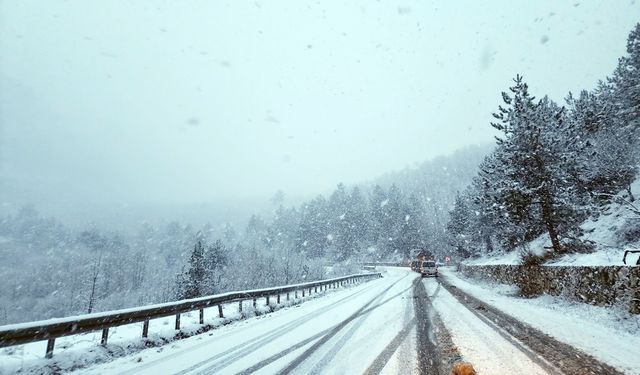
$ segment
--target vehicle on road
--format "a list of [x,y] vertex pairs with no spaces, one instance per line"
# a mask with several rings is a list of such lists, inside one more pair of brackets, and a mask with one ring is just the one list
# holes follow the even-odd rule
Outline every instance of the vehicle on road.
[[420,261],[418,260],[413,260],[412,262],[411,260],[410,266],[411,270],[416,272],[420,272]]
[[437,277],[438,275],[438,269],[435,261],[431,260],[427,261],[423,261],[420,270],[422,277],[431,276]]

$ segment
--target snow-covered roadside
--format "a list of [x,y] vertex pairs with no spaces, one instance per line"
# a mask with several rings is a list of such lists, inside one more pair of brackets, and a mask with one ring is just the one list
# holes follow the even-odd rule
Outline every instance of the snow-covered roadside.
[[498,253],[490,254],[477,258],[466,260],[462,262],[466,265],[516,265],[521,264],[521,254],[517,251],[513,251],[505,254],[503,253]]
[[[166,317],[150,320],[149,334],[147,339],[141,338],[142,328],[142,323],[135,323],[109,329],[109,339],[107,348],[100,346],[101,336],[101,331],[58,338],[55,345],[53,359],[44,358],[47,341],[40,341],[28,344],[4,348],[0,350],[0,375],[15,373],[20,370],[29,373],[40,373],[47,366],[51,366],[52,371],[56,369],[69,370],[74,368],[107,361],[146,348],[145,341],[158,345],[174,340],[177,332],[174,328],[175,317]],[[205,310],[205,324],[216,327],[242,318],[237,305],[224,305],[224,312],[225,318],[217,318],[217,307]],[[197,311],[181,315],[181,331],[188,334],[194,334],[201,326],[198,321],[199,317]]]
[[571,303],[556,297],[546,296],[530,299],[526,299],[515,296],[515,288],[511,286],[481,282],[477,280],[467,280],[451,269],[441,269],[441,273],[449,283],[483,301],[561,341],[580,349],[596,358],[617,368],[626,373],[633,374],[640,374],[640,358],[636,353],[640,345],[640,316],[631,314],[611,308],[594,306],[578,303]]
[[[97,363],[107,362],[119,357],[138,352],[148,347],[148,343],[155,345],[162,345],[174,340],[178,331],[174,330],[175,318],[172,316],[150,320],[148,339],[142,339],[142,323],[135,323],[109,329],[108,347],[100,347],[101,337],[101,331],[58,338],[56,339],[53,359],[44,358],[47,342],[42,341],[0,349],[0,375],[11,374],[18,372],[39,374],[47,371],[52,372],[67,371]],[[244,301],[242,313],[238,308],[238,303],[223,304],[224,318],[219,318],[217,306],[210,308],[204,309],[205,325],[216,327],[246,318],[266,313],[271,310],[265,305],[266,299],[258,299],[256,309],[253,308],[251,301]],[[319,292],[303,298],[293,299],[289,301],[284,300],[278,305],[271,299],[271,307],[277,310],[299,304],[305,301],[325,297],[347,289],[352,289],[350,284],[344,288]],[[194,334],[204,326],[199,323],[199,313],[195,311],[181,315],[181,332],[188,335]]]
[[547,372],[535,363],[525,354],[499,334],[494,328],[489,326],[468,310],[452,295],[445,289],[439,285],[436,279],[425,279],[424,282],[433,307],[440,317],[451,335],[452,340],[465,361],[471,362],[476,370],[482,374],[517,374],[524,373],[532,375],[541,374],[547,374]]

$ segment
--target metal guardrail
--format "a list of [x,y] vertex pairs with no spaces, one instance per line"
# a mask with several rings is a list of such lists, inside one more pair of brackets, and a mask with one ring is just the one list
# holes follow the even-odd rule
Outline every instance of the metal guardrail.
[[148,306],[97,313],[73,317],[9,325],[0,327],[0,348],[24,344],[37,341],[48,340],[46,352],[47,359],[52,357],[56,338],[95,331],[102,330],[101,345],[106,346],[109,328],[143,321],[142,337],[147,337],[150,319],[176,315],[175,329],[180,330],[180,314],[199,310],[199,323],[204,325],[204,308],[218,306],[218,316],[224,318],[222,304],[238,301],[241,312],[243,301],[252,300],[255,308],[258,298],[266,298],[266,305],[270,304],[270,297],[276,297],[276,303],[280,303],[281,295],[286,295],[286,299],[290,300],[290,293],[295,293],[294,298],[298,297],[299,290],[304,298],[307,289],[310,296],[312,290],[318,293],[318,288],[328,289],[369,279],[382,277],[380,273],[369,273],[346,276],[332,279],[286,286],[238,292],[231,292],[217,295]]

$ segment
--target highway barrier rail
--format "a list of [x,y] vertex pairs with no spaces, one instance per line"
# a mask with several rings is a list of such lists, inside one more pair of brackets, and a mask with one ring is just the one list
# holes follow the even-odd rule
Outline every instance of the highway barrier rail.
[[218,306],[218,317],[224,318],[222,305],[230,303],[239,303],[239,310],[242,311],[242,301],[252,300],[255,308],[258,298],[266,298],[266,305],[270,304],[271,298],[276,298],[276,304],[280,304],[281,296],[285,296],[288,301],[292,292],[297,299],[300,292],[304,298],[306,292],[310,295],[314,292],[337,288],[344,285],[356,283],[382,277],[380,273],[364,273],[325,280],[271,288],[226,293],[210,296],[153,305],[118,310],[49,320],[0,326],[0,348],[24,344],[37,341],[47,340],[46,358],[52,358],[56,338],[90,332],[102,330],[101,345],[106,346],[108,337],[109,328],[135,323],[143,322],[142,337],[148,337],[149,320],[175,315],[175,329],[180,331],[180,316],[184,313],[199,310],[199,323],[204,325],[204,309]]

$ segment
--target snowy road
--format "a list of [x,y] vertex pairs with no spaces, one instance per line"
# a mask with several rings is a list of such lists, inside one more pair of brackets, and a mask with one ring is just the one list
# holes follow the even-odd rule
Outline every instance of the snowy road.
[[[282,374],[286,373],[305,374],[448,374],[452,360],[470,360],[482,374],[524,373],[531,374],[554,374],[559,372],[516,340],[506,338],[499,333],[500,328],[475,315],[465,307],[435,279],[421,279],[417,274],[406,269],[388,268],[382,278],[308,301],[303,304],[239,322],[158,348],[151,348],[111,362],[79,371],[83,374],[219,374]],[[453,339],[452,350],[447,349],[440,341],[445,333]]]
[[372,281],[307,302],[297,306],[240,322],[193,337],[175,342],[164,347],[147,349],[132,356],[124,357],[111,362],[79,371],[84,374],[162,374],[265,373],[297,373],[301,374],[338,373],[352,374],[361,373],[412,373],[416,366],[415,325],[412,283],[416,275],[404,270],[388,270],[382,279]]
[[[499,306],[492,306],[498,298],[487,290],[464,284],[451,270],[445,270],[440,278],[423,279],[408,269],[386,268],[382,278],[307,298],[303,303],[277,310],[271,313],[235,322],[189,338],[119,356],[118,359],[74,371],[80,374],[178,374],[183,375],[206,374],[423,374],[449,375],[452,363],[459,360],[471,362],[482,375],[511,373],[584,375],[636,373],[637,366],[623,359],[616,349],[624,343],[609,339],[614,351],[604,356],[615,368],[602,362],[603,356],[588,350],[589,355],[579,349],[581,342],[577,341],[574,347],[564,343],[564,337],[553,337],[543,332],[551,325],[536,323],[528,326],[526,316],[516,318],[503,312],[518,313],[513,307],[525,302],[504,297]],[[63,359],[70,354],[62,350],[56,358]],[[35,367],[30,373],[40,373],[43,367]],[[118,346],[109,345],[117,356]],[[90,343],[85,351],[97,347]],[[0,357],[0,375],[3,366]],[[472,291],[476,297],[464,291]]]

